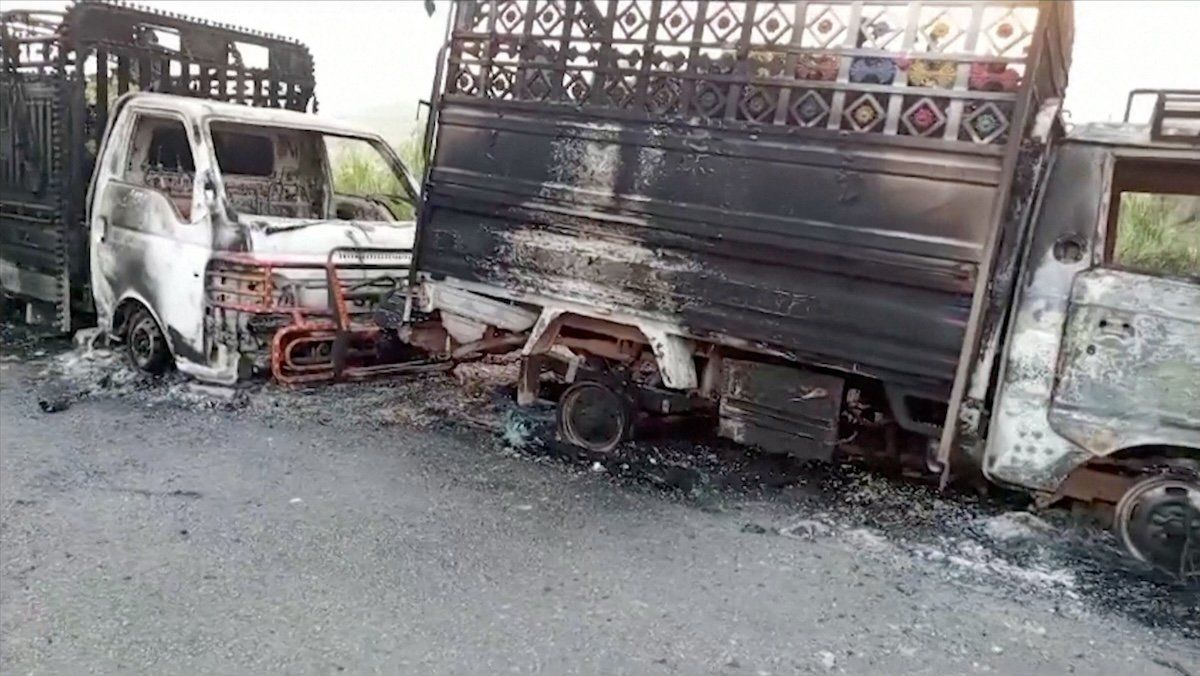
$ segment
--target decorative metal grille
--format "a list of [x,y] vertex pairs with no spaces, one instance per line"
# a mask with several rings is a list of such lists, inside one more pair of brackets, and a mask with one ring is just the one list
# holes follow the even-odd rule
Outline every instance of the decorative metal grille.
[[980,144],[1001,144],[1006,142],[1017,93],[1024,77],[1038,19],[1038,3],[1030,1],[971,2],[944,0],[904,2],[847,0],[778,2],[745,0],[482,0],[460,3],[451,46],[447,94],[502,101],[524,101],[679,118],[698,123],[727,122],[954,140]]

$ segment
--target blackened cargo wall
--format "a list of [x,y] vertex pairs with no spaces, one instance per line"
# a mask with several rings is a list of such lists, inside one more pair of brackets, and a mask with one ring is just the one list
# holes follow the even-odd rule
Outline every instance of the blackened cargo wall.
[[1033,3],[547,2],[460,3],[439,110],[437,141],[418,237],[417,265],[423,274],[488,284],[503,296],[579,305],[676,324],[688,335],[746,344],[944,394],[953,379],[978,265],[985,254],[993,203],[1006,182],[1000,174],[1010,130],[1024,130],[1026,121],[1011,119],[1039,22]]

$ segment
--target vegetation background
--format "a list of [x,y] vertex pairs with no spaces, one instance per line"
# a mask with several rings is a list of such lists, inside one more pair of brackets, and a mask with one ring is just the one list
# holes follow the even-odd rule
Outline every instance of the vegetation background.
[[1200,197],[1183,195],[1161,195],[1142,193],[1124,193],[1122,197],[1119,216],[1115,257],[1118,264],[1128,269],[1164,273],[1170,275],[1200,277]]
[[[404,195],[405,191],[390,171],[371,158],[358,153],[348,153],[340,159],[333,168],[334,174],[333,181],[337,192],[359,195]],[[403,162],[418,185],[423,180],[426,161],[423,152],[423,126],[417,124],[397,143],[393,143],[392,148]],[[397,215],[402,221],[414,218],[412,204],[397,204],[401,211]]]

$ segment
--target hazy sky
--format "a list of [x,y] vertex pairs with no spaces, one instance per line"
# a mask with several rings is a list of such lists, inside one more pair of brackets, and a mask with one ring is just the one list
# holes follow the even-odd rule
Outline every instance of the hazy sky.
[[[144,5],[295,37],[310,46],[316,62],[320,111],[329,115],[360,120],[387,132],[405,127],[415,112],[415,101],[429,97],[436,56],[444,33],[448,9],[441,1],[433,18],[427,16],[420,0],[399,0],[368,2],[283,1],[143,0]],[[1200,0],[1084,0],[1076,3],[1076,34],[1067,103],[1073,122],[1121,118],[1127,92],[1134,87],[1200,88]],[[36,1],[5,0],[6,9],[23,6],[60,7],[65,3],[53,0]]]

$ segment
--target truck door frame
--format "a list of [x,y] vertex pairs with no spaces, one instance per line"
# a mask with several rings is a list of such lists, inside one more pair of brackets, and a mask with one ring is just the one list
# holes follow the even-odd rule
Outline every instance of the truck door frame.
[[[203,293],[204,271],[212,251],[212,232],[209,206],[203,196],[204,177],[211,175],[211,162],[198,123],[181,111],[133,99],[118,107],[101,149],[89,196],[89,224],[91,231],[91,260],[97,311],[101,326],[110,332],[116,331],[124,303],[135,302],[145,307],[162,329],[173,354],[200,365],[206,362],[206,337],[203,329],[204,301]],[[164,232],[143,234],[171,242],[177,252],[168,258],[145,252],[133,266],[117,266],[138,273],[121,283],[105,270],[105,260],[116,256],[108,239],[117,224],[111,222],[110,205],[105,205],[106,193],[112,186],[125,186],[132,189],[154,191],[169,203],[174,219],[164,225]],[[135,135],[141,122],[148,118],[178,122],[184,130],[193,164],[190,213],[185,217],[168,197],[154,187],[128,182],[127,172]],[[154,283],[169,278],[170,284]]]
[[1115,260],[1120,236],[1120,216],[1125,195],[1132,193],[1200,196],[1200,157],[1172,157],[1156,151],[1152,156],[1133,149],[1117,149],[1110,155],[1112,168],[1105,186],[1107,204],[1093,237],[1092,266],[1072,280],[1047,416],[1052,430],[1100,457],[1131,449],[1162,446],[1200,449],[1200,411],[1190,410],[1187,401],[1196,401],[1196,383],[1200,380],[1200,318],[1193,315],[1200,306],[1200,269],[1183,275],[1147,266],[1130,266]]

